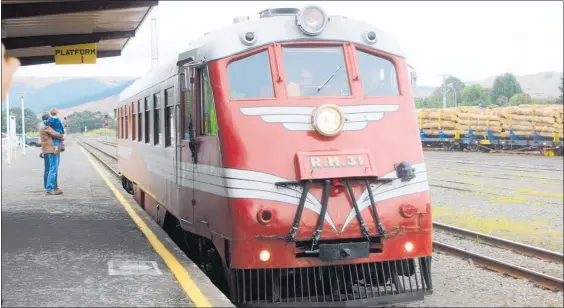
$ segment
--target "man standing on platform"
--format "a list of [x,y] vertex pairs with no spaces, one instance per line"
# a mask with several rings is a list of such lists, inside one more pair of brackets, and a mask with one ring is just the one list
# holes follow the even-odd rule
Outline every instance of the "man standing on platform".
[[[47,125],[43,125],[40,129],[40,141],[45,165],[44,178],[44,184],[47,195],[58,195],[62,194],[62,191],[58,189],[57,180],[58,170],[60,158],[60,153],[56,153],[54,145],[54,138],[61,140],[63,140],[63,136]],[[42,115],[42,120],[44,121],[48,120],[50,116],[47,112]]]

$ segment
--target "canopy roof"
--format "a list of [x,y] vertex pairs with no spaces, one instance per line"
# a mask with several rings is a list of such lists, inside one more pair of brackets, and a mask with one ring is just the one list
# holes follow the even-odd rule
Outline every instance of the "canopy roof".
[[153,7],[158,5],[158,0],[145,1],[139,0],[124,0],[116,1],[94,0],[2,0],[1,6],[2,30],[2,42],[6,49],[6,55],[18,57],[23,65],[31,65],[51,63],[55,63],[53,46],[59,46],[97,42],[97,58],[120,56],[122,51],[148,15]]

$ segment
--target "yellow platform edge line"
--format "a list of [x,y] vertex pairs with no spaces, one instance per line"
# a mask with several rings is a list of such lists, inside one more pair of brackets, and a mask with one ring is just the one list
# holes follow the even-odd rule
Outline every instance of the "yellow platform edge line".
[[135,211],[125,197],[110,181],[104,174],[88,153],[87,154],[81,146],[82,152],[120,202],[133,221],[134,221],[146,237],[151,245],[164,261],[174,275],[185,292],[196,307],[212,307],[211,303],[208,300],[191,278],[188,272],[180,263],[177,259],[164,245],[142,219]]

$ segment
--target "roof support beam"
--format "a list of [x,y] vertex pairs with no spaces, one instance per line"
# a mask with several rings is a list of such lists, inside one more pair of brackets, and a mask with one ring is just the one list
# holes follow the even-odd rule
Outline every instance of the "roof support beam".
[[[19,59],[23,67],[24,66],[55,63],[55,59],[54,56],[50,55],[51,56],[40,56],[24,57],[20,57]],[[97,54],[97,58],[117,57],[121,55],[121,51],[119,50],[111,50],[107,51],[98,51]]]
[[13,49],[46,46],[59,46],[90,43],[96,43],[103,40],[131,38],[135,36],[135,31],[118,31],[114,32],[99,32],[84,34],[75,34],[53,35],[42,36],[20,37],[6,38],[2,40],[4,45],[7,50]]
[[147,1],[143,0],[136,1],[132,0],[127,1],[88,0],[90,1],[69,1],[65,2],[61,1],[54,2],[14,3],[2,3],[1,16],[2,20],[19,18],[64,14],[86,12],[106,10],[122,9],[146,7],[158,6],[158,0],[151,0]]

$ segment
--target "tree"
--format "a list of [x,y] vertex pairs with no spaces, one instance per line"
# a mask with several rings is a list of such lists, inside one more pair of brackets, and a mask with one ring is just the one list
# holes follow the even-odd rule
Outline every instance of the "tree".
[[497,105],[505,105],[511,97],[516,94],[523,93],[520,85],[517,81],[515,76],[511,73],[506,73],[501,76],[497,76],[493,84],[492,90],[490,96],[491,102]]
[[530,95],[525,93],[518,93],[520,94],[516,94],[511,97],[508,102],[508,105],[512,106],[516,106],[524,104],[531,104],[534,102],[533,101]]
[[490,90],[477,84],[467,87],[462,90],[461,101],[461,105],[468,106],[475,106],[482,105],[486,106],[489,104],[489,100]]
[[[99,111],[95,112],[90,111],[86,111],[78,112],[73,113],[67,117],[68,133],[72,133],[83,132],[86,126],[89,131],[97,129],[102,128],[105,122],[103,114]],[[115,127],[115,122],[110,119],[108,121],[110,128]]]
[[[25,127],[26,133],[31,132],[38,132],[38,127],[40,120],[34,112],[30,108],[25,108],[24,111]],[[15,115],[16,125],[16,133],[20,135],[22,130],[21,111],[21,107],[10,108],[10,115]],[[3,111],[1,119],[1,128],[2,132],[6,132],[6,116]]]

